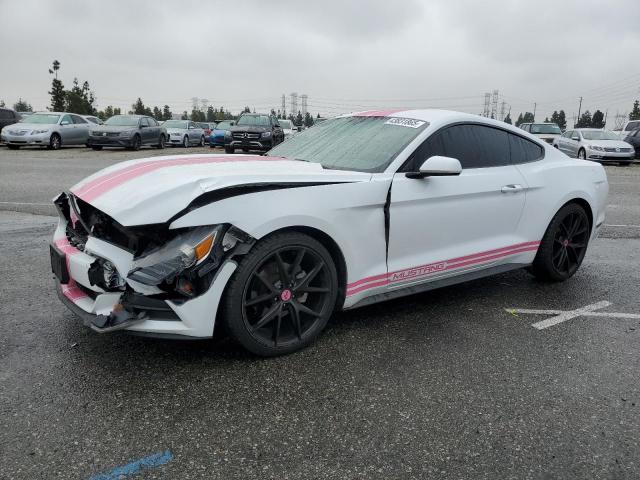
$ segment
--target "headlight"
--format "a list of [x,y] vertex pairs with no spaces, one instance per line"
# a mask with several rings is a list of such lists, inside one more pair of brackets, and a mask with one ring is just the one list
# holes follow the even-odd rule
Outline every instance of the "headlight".
[[261,134],[262,138],[270,138],[271,136],[271,132],[269,131],[267,132],[265,132]]
[[127,131],[123,131],[119,133],[119,136],[125,137],[129,137],[133,135],[134,131],[133,130],[129,130]]
[[595,145],[589,145],[588,148],[593,150],[596,151],[603,151],[603,148],[599,146]]
[[134,266],[128,274],[129,279],[148,285],[157,285],[165,281],[170,282],[182,272],[201,263],[209,256],[221,227],[209,227],[198,227],[177,236],[162,247],[135,261]]
[[91,130],[90,135],[94,136],[98,136],[102,133],[98,131],[92,131]]
[[50,130],[48,129],[37,129],[39,130],[34,130],[30,133],[35,134],[41,134],[46,133]]

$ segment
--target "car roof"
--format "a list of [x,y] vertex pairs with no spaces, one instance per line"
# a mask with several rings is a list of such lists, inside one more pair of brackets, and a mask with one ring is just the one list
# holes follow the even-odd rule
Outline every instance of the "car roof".
[[383,109],[349,113],[337,116],[336,118],[347,117],[378,117],[405,118],[426,121],[434,128],[457,122],[466,122],[481,123],[486,125],[493,126],[512,131],[519,135],[523,135],[523,130],[505,122],[474,114],[460,112],[447,110],[433,109]]
[[580,128],[575,128],[572,130],[577,131],[605,131],[605,129],[603,128],[594,128],[586,127],[582,127]]

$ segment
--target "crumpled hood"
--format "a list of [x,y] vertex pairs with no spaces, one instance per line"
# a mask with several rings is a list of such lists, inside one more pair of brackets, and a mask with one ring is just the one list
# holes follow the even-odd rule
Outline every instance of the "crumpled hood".
[[325,170],[319,164],[255,155],[184,155],[149,158],[123,162],[102,170],[73,186],[70,190],[73,194],[107,214],[124,226],[152,224],[165,222],[185,208],[195,199],[205,193],[229,187],[243,185],[296,184],[369,181],[372,174],[351,171]]

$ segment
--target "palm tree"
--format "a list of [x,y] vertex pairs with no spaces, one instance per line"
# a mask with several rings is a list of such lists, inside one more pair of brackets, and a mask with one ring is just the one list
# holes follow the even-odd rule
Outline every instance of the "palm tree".
[[56,60],[54,60],[52,65],[52,69],[49,69],[49,73],[52,74],[56,73],[55,74],[56,79],[58,78],[57,75],[57,73],[60,68],[60,62]]

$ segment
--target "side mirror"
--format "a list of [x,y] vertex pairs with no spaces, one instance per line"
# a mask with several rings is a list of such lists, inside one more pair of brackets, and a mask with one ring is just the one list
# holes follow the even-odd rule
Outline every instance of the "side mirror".
[[404,175],[409,178],[421,179],[426,177],[435,176],[456,176],[460,174],[462,170],[459,160],[450,157],[440,156],[432,156],[423,163],[417,172],[408,172]]
[[69,125],[71,122],[64,120],[60,122],[61,127],[62,126],[67,125]]
[[147,126],[148,125],[141,124],[140,123],[139,128],[146,128]]

